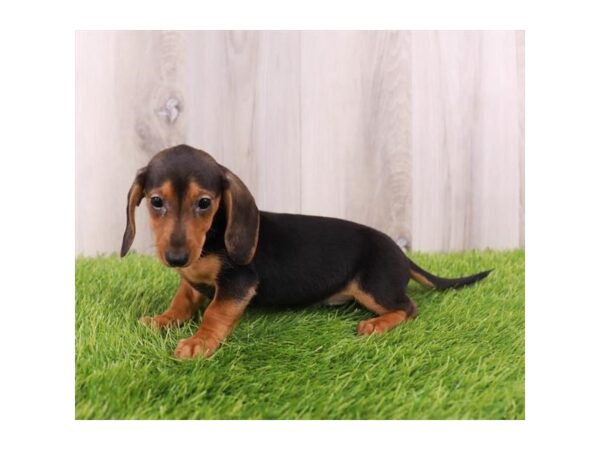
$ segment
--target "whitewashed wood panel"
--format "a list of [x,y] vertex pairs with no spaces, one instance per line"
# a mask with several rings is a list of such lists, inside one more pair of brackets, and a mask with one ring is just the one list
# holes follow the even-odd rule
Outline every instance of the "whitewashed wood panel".
[[186,34],[188,63],[187,96],[187,109],[190,119],[187,143],[210,152],[220,162],[238,174],[253,192],[260,208],[275,211],[300,212],[300,112],[299,32],[191,32]]
[[517,32],[414,32],[412,36],[412,147],[413,169],[412,191],[413,201],[413,248],[428,251],[446,251],[473,248],[507,248],[518,247],[521,241],[522,199],[522,164],[520,160],[523,135],[520,123],[522,116],[519,82],[520,61],[518,57]]
[[360,118],[361,114],[359,97],[360,83],[360,74],[359,33],[351,32],[328,32],[308,31],[301,34],[301,70],[302,96],[301,100],[302,196],[302,212],[308,214],[344,217],[347,185],[345,167],[346,160],[352,153],[353,147],[359,140],[361,135]]
[[259,35],[255,32],[235,31],[237,32],[215,32],[187,33],[187,53],[192,71],[188,70],[187,81],[189,99],[188,104],[190,120],[187,143],[209,152],[221,163],[237,173],[253,191],[258,185],[257,177],[256,150],[254,143],[254,121],[256,117],[256,92],[258,67]]
[[360,82],[359,89],[354,95],[358,98],[360,113],[356,127],[359,132],[358,138],[349,149],[343,161],[346,171],[345,218],[369,225],[385,232],[397,241],[411,242],[411,174],[410,135],[411,131],[410,98],[411,87],[410,54],[410,32],[361,32],[359,36],[359,64]]
[[303,32],[301,37],[302,97],[302,211],[306,213],[346,218],[381,229],[395,238],[410,238],[410,139],[410,69],[410,35],[405,32],[343,32]]
[[[177,113],[182,94],[181,61],[182,50],[179,32],[79,32],[76,37],[76,253],[90,254],[118,251],[125,224],[126,195],[137,169],[145,165],[150,156],[162,148],[185,140],[185,122]],[[145,211],[138,216],[138,233],[133,249],[151,253],[152,248]]]
[[517,60],[517,78],[518,82],[516,95],[518,99],[519,115],[518,124],[519,122],[519,136],[518,140],[519,144],[519,187],[520,191],[519,198],[519,247],[524,249],[525,243],[525,31],[516,31]]
[[256,96],[257,102],[256,110],[254,141],[257,154],[257,181],[256,200],[261,209],[280,212],[301,213],[301,133],[300,32],[284,31],[286,32],[260,32],[259,44],[258,80]]
[[[443,251],[485,247],[500,248],[524,246],[524,34],[520,32],[368,32],[278,31],[242,32],[201,31],[197,32],[78,32],[76,40],[76,253],[89,255],[118,251],[125,222],[125,197],[135,171],[160,149],[182,142],[204,149],[244,178],[262,209],[343,217],[379,228],[395,238],[406,238],[413,249]],[[137,213],[139,225],[134,249],[144,252],[153,251],[144,208]]]

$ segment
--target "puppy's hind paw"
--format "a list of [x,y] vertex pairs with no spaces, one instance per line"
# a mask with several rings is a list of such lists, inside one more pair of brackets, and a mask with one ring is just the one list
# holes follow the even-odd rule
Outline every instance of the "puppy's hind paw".
[[365,320],[360,322],[357,328],[357,335],[370,335],[376,333],[377,333],[376,324],[371,320]]

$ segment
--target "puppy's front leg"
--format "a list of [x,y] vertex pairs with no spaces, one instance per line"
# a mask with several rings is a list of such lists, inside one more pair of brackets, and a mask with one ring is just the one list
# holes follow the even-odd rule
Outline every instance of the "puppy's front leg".
[[153,317],[145,316],[139,319],[140,323],[159,329],[174,326],[178,326],[188,320],[192,319],[202,304],[203,296],[190,286],[188,282],[181,278],[180,285],[176,294],[173,299],[169,308],[161,314]]
[[218,288],[214,300],[210,303],[205,312],[200,326],[197,332],[191,337],[180,341],[175,351],[175,356],[182,359],[190,359],[199,356],[210,357],[217,349],[220,345],[229,335],[242,315],[250,300],[255,295],[255,287],[251,287],[243,290],[236,289],[236,295],[231,295],[231,290],[227,289]]

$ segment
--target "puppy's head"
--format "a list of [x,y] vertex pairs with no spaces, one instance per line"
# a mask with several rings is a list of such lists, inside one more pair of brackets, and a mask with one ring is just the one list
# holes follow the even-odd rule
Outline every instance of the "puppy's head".
[[226,221],[224,237],[226,250],[234,263],[242,265],[248,264],[253,258],[258,238],[259,214],[254,200],[247,188],[237,176],[219,164],[208,154],[184,145],[162,151],[153,157],[147,166],[139,170],[129,191],[127,199],[127,223],[122,243],[121,256],[125,255],[131,247],[135,234],[135,209],[145,197],[149,212],[158,255],[162,262],[171,267],[185,267],[200,258],[206,237],[218,211],[222,207]]

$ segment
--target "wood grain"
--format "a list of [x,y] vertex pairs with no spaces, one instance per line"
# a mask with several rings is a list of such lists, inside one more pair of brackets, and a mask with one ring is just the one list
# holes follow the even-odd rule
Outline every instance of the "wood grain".
[[356,53],[359,42],[357,33],[347,32],[330,32],[325,35],[321,32],[302,32],[301,41],[301,72],[302,94],[301,102],[302,194],[302,212],[308,214],[344,217],[347,184],[345,174],[345,160],[350,158],[349,152],[360,139],[360,128],[356,126],[360,120],[360,107],[356,97],[360,84],[359,57]]
[[411,124],[410,103],[411,83],[410,60],[410,32],[369,32],[358,35],[361,46],[360,74],[359,107],[361,112],[356,127],[360,134],[358,139],[348,150],[349,155],[344,160],[346,175],[345,217],[383,231],[397,241],[411,242],[411,159],[410,148]]
[[260,208],[267,210],[294,213],[301,213],[301,127],[300,105],[301,97],[300,74],[300,32],[261,32],[259,40],[260,44],[258,79],[256,97],[256,110],[254,141],[257,154],[257,202]]
[[405,32],[337,32],[333,33],[303,32],[302,37],[302,211],[306,213],[346,218],[381,229],[396,238],[410,238],[410,152],[410,100],[410,35]]
[[413,134],[412,145],[413,167],[413,247],[427,251],[450,251],[474,248],[517,248],[520,243],[521,202],[520,197],[522,172],[519,165],[522,137],[520,126],[518,75],[519,71],[515,32],[414,32],[412,49],[413,85],[412,106]]
[[516,31],[516,44],[517,60],[516,64],[517,76],[517,89],[516,93],[518,104],[518,116],[519,135],[518,139],[519,149],[518,148],[519,156],[519,247],[524,249],[525,243],[525,31]]
[[194,118],[190,123],[187,142],[191,145],[207,150],[222,163],[238,174],[253,192],[260,208],[277,211],[300,212],[300,111],[299,32],[192,32],[187,34],[189,114]]
[[[206,150],[239,175],[251,189],[261,209],[340,217],[371,225],[418,250],[447,251],[474,248],[503,248],[524,246],[524,32],[495,32],[215,31],[165,32],[77,32],[76,46],[76,253],[90,255],[118,250],[125,222],[125,196],[136,170],[160,149],[183,142]],[[134,250],[152,252],[145,211],[140,207]]]

